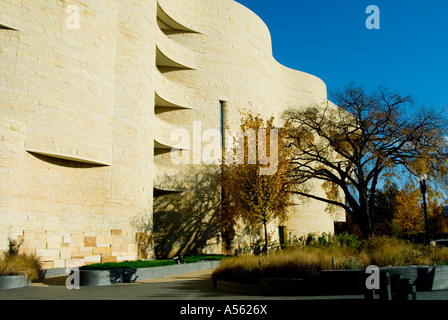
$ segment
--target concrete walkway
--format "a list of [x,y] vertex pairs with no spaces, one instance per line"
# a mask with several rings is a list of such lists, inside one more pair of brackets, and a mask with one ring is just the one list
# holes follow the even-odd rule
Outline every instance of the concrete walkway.
[[[362,300],[364,296],[266,296],[250,296],[217,290],[214,289],[211,279],[212,269],[156,279],[146,280],[128,284],[118,284],[102,286],[96,286],[82,287],[70,290],[65,287],[65,278],[59,278],[47,279],[46,283],[33,283],[26,287],[13,289],[0,290],[0,300],[231,300],[235,301],[252,300]],[[417,300],[448,300],[448,291],[435,291],[431,292],[417,292]]]

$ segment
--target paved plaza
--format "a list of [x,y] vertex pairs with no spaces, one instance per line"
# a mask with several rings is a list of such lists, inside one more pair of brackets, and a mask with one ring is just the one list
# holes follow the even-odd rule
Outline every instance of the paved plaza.
[[[212,270],[205,270],[168,277],[146,280],[128,284],[118,284],[102,286],[96,286],[82,287],[70,290],[65,287],[65,281],[63,278],[47,279],[45,283],[32,283],[28,287],[4,290],[0,290],[0,300],[230,300],[234,301],[253,300],[363,300],[363,296],[359,295],[355,295],[345,296],[341,295],[335,296],[251,296],[216,290],[213,286],[211,279]],[[430,292],[417,292],[417,300],[448,300],[448,291],[434,291]]]
[[278,319],[295,315],[300,319],[300,315],[318,312],[321,318],[331,317],[339,313],[356,315],[360,312],[367,313],[374,318],[395,314],[412,319],[423,308],[428,307],[434,311],[444,308],[448,299],[448,291],[418,292],[416,301],[397,302],[365,301],[363,296],[252,296],[216,290],[213,286],[211,279],[212,270],[205,270],[163,278],[140,281],[135,283],[85,287],[70,290],[66,288],[64,279],[52,279],[46,283],[35,283],[23,288],[0,290],[0,305],[17,311],[22,315],[28,314],[32,316],[39,310],[54,310],[53,314],[59,317],[62,309],[64,317],[72,313],[79,316],[87,315],[91,317],[95,314],[102,318],[120,316],[124,310],[136,317],[137,313],[145,319],[154,314],[162,314],[169,319],[191,319],[212,318],[233,319],[237,318]]

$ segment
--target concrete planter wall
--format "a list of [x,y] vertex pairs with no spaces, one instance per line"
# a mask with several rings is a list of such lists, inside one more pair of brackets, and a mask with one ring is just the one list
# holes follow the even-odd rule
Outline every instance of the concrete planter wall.
[[0,289],[10,289],[23,287],[28,286],[28,280],[27,276],[23,275],[17,275],[15,276],[0,276]]
[[98,286],[115,284],[120,283],[129,283],[144,280],[159,278],[192,272],[213,269],[217,267],[220,263],[220,261],[201,261],[203,262],[156,267],[133,269],[103,270],[80,270],[80,286]]
[[[448,290],[448,265],[441,266],[413,266],[391,267],[386,267],[380,268],[381,280],[387,271],[392,278],[400,275],[404,278],[410,279],[415,286],[417,291],[427,291]],[[363,294],[365,287],[365,279],[366,275],[365,270],[343,270],[339,271],[336,270],[332,271],[323,271],[320,277],[313,284],[312,291],[325,292],[329,294]]]
[[442,265],[438,266],[414,266],[400,267],[380,268],[381,272],[389,272],[390,276],[397,275],[401,275],[405,278],[411,279],[416,287],[417,291],[427,291],[448,290],[448,265]]
[[[259,285],[252,285],[236,283],[225,281],[217,281],[215,285],[219,290],[235,292],[246,294],[278,295],[364,295],[366,274],[364,270],[326,270],[321,272],[320,276],[315,279],[296,279],[274,278],[262,278]],[[404,278],[409,278],[416,287],[417,291],[425,291],[448,290],[448,265],[441,266],[414,266],[390,267],[380,268],[380,273],[382,277],[387,271],[391,277],[400,275]]]

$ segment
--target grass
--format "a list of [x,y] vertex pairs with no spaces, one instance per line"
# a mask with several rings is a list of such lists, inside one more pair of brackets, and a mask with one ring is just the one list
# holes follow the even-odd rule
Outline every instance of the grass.
[[344,238],[333,237],[332,239],[318,240],[313,239],[290,246],[285,249],[270,253],[269,258],[262,256],[245,255],[223,261],[219,267],[215,269],[212,276],[214,281],[219,280],[226,280],[244,283],[258,283],[261,277],[291,277],[300,278],[305,277],[310,278],[317,277],[322,270],[340,270],[363,269],[370,265],[375,265],[379,267],[392,266],[448,264],[448,249],[439,247],[428,247],[409,243],[395,238],[375,237],[366,241],[348,240]]
[[[164,259],[160,260],[143,260],[131,261],[115,262],[92,264],[80,267],[81,270],[100,270],[123,269],[129,269],[146,268],[173,265],[175,264],[175,261],[171,259]],[[193,255],[191,256],[184,256],[185,263],[195,263],[200,261],[213,260],[222,260],[228,257],[224,255]]]
[[[0,276],[26,275],[31,282],[38,279],[42,270],[42,266],[40,261],[36,256],[23,253],[6,253],[0,263]],[[163,260],[148,260],[126,261],[115,263],[99,263],[80,267],[81,270],[97,270],[120,269],[130,269],[154,267],[170,265],[174,265],[176,263],[171,259],[165,259]],[[201,261],[220,260],[227,258],[229,256],[221,255],[193,255],[189,256],[185,256],[184,259],[185,263],[193,263]]]
[[38,279],[40,275],[42,268],[41,262],[36,256],[23,253],[19,254],[5,254],[3,260],[0,260],[0,276],[26,275],[30,281]]

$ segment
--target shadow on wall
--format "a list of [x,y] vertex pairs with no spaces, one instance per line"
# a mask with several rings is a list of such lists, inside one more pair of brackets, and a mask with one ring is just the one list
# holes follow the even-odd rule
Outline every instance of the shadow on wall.
[[162,258],[189,253],[193,254],[200,253],[212,242],[218,243],[221,234],[220,215],[220,170],[216,167],[208,166],[199,170],[192,168],[181,177],[172,177],[164,181],[164,189],[171,190],[185,190],[180,193],[166,194],[154,198],[154,213],[153,217],[154,229],[154,242],[156,258]]

